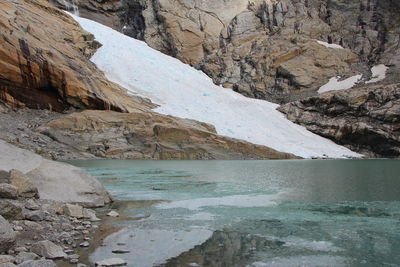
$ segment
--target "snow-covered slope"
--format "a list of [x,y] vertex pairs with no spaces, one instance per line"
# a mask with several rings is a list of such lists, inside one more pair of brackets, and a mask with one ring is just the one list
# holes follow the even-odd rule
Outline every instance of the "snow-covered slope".
[[248,141],[257,144],[268,146],[280,151],[292,153],[305,158],[326,156],[333,157],[342,157],[349,156],[356,157],[360,155],[308,131],[304,128],[289,121],[276,109],[278,105],[265,101],[247,98],[229,89],[225,89],[214,84],[209,77],[174,58],[165,55],[149,47],[143,42],[128,37],[107,27],[92,21],[74,16],[75,20],[86,30],[94,34],[97,40],[103,45],[91,59],[106,75],[109,79],[128,89],[130,93],[150,98],[155,103],[161,106],[154,110],[160,113],[183,118],[188,118],[213,124],[219,134]]

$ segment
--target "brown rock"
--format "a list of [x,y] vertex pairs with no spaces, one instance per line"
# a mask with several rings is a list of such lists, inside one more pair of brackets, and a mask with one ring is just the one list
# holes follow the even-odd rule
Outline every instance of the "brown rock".
[[37,187],[34,186],[30,179],[30,178],[20,171],[16,170],[11,170],[10,172],[10,176],[9,180],[10,184],[18,188],[19,195],[23,197],[38,197],[38,191]]
[[1,32],[0,47],[0,99],[11,105],[50,109],[61,111],[71,106],[78,108],[112,109],[121,111],[138,110],[144,110],[150,103],[138,98],[129,97],[124,89],[106,79],[103,73],[96,68],[88,59],[100,45],[94,39],[93,35],[83,31],[71,17],[60,10],[54,7],[44,0],[36,0],[32,1],[26,0],[16,1],[6,0],[1,2],[0,17]]
[[39,129],[43,133],[63,143],[71,146],[81,151],[88,151],[108,158],[129,159],[271,159],[296,158],[292,155],[279,152],[267,147],[256,145],[243,141],[217,135],[213,126],[188,119],[180,119],[155,113],[133,113],[127,114],[108,111],[86,111],[79,113],[75,113],[54,121]]

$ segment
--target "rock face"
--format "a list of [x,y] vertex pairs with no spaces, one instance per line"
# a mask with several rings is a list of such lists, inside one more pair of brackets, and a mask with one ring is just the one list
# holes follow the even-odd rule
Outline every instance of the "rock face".
[[0,215],[0,253],[5,252],[14,245],[16,239],[16,235],[15,233],[8,222]]
[[82,30],[76,22],[65,13],[54,7],[44,0],[31,1],[27,0],[18,1],[6,0],[1,2],[0,17],[0,99],[11,106],[27,106],[33,108],[42,108],[62,111],[69,107],[84,108],[109,109],[123,111],[143,109],[149,105],[146,101],[128,96],[123,88],[108,81],[102,72],[97,69],[88,59],[101,46],[92,35]]
[[315,133],[329,138],[340,144],[348,146],[353,150],[373,156],[382,157],[400,157],[400,84],[393,84],[393,85],[365,87],[357,88],[331,93],[327,93],[296,102],[290,103],[282,106],[278,109],[287,115],[288,119],[304,126],[309,130]]
[[[205,0],[146,0],[116,1],[110,0],[96,1],[82,0],[77,3],[80,15],[112,27],[130,36],[146,41],[151,47],[178,58],[206,72],[218,84],[231,87],[247,96],[271,100],[277,102],[286,102],[314,95],[317,89],[335,75],[348,76],[360,71],[368,78],[370,67],[379,63],[391,66],[388,75],[388,82],[399,82],[400,63],[399,32],[399,19],[400,3],[390,0],[357,0],[353,1],[333,0],[256,0],[249,1],[235,0],[222,1]],[[331,49],[318,44],[315,40],[319,40],[342,45],[345,49]],[[49,0],[60,7],[71,10],[71,5],[62,0]]]
[[0,151],[3,151],[0,155],[0,170],[7,171],[14,169],[18,170],[28,176],[33,184],[38,190],[39,198],[64,202],[78,203],[90,207],[102,206],[106,203],[110,202],[110,198],[107,192],[98,180],[92,177],[85,171],[67,164],[47,160],[36,154],[16,147],[6,143],[0,140]]
[[109,111],[85,111],[80,113],[75,113],[49,123],[38,130],[56,140],[82,151],[89,151],[94,154],[101,157],[120,159],[272,159],[295,158],[293,155],[282,153],[266,147],[252,144],[243,141],[217,135],[213,126],[207,124],[185,119],[179,119],[154,113],[120,113]]

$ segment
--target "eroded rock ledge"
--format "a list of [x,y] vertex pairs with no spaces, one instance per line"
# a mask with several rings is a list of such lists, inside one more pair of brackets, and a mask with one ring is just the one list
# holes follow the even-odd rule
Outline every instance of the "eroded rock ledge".
[[363,87],[328,93],[284,105],[279,108],[280,111],[286,114],[288,119],[304,126],[309,130],[315,133],[331,139],[340,144],[346,145],[355,151],[375,157],[400,157],[400,84],[391,84],[393,85]]
[[227,137],[219,136],[211,125],[191,120],[176,118],[155,113],[121,113],[109,111],[87,111],[75,113],[50,122],[37,130],[57,141],[80,151],[85,151],[100,157],[118,159],[281,159],[298,158],[293,155],[276,151],[270,148]]

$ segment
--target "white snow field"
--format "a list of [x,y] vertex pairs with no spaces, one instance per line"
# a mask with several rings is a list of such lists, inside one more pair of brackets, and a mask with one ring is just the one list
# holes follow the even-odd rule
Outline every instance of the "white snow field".
[[317,40],[318,43],[328,48],[339,49],[344,49],[341,45],[335,44],[330,44],[326,42]]
[[247,98],[231,90],[215,85],[210,78],[203,73],[187,65],[172,57],[167,56],[149,47],[146,43],[131,38],[98,23],[71,15],[87,31],[93,33],[98,41],[103,45],[91,59],[100,69],[104,71],[108,79],[119,84],[124,87],[132,94],[147,97],[160,106],[153,111],[168,115],[196,120],[212,124],[216,127],[218,134],[248,141],[252,143],[268,146],[279,151],[291,153],[305,158],[318,157],[330,157],[334,158],[353,157],[362,156],[327,139],[323,138],[308,131],[303,127],[290,122],[276,109],[278,105],[266,101]]
[[386,71],[390,68],[384,65],[385,64],[381,64],[379,65],[374,66],[371,68],[372,76],[370,80],[365,82],[367,84],[371,83],[375,83],[384,80],[386,77]]
[[329,91],[342,90],[350,89],[354,86],[359,82],[360,82],[362,78],[362,74],[353,76],[339,82],[340,76],[331,78],[328,83],[319,88],[318,93],[324,93]]

